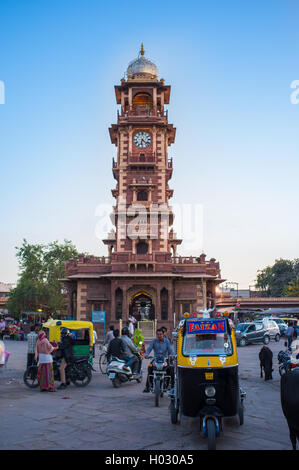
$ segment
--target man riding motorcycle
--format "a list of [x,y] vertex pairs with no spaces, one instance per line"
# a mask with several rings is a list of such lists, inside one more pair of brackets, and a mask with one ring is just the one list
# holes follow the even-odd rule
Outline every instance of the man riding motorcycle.
[[122,328],[122,334],[121,339],[123,343],[124,347],[124,353],[122,357],[122,359],[126,361],[126,366],[131,367],[133,375],[138,375],[140,372],[141,365],[141,361],[136,355],[139,351],[137,347],[133,344],[132,340],[129,337],[129,330],[127,326],[126,326]]
[[[169,339],[165,338],[164,333],[162,329],[158,329],[156,333],[157,336],[156,339],[152,340],[147,349],[144,358],[148,358],[151,351],[154,350],[154,360],[159,357],[159,358],[163,357],[165,361],[170,356],[174,356],[174,351],[171,345]],[[150,389],[149,375],[151,375],[153,367],[152,364],[153,360],[148,368],[148,372],[145,390],[144,388],[143,393],[149,393]],[[174,385],[174,374],[173,367],[168,364],[166,370],[167,375],[170,375],[171,379],[171,387],[175,386]]]

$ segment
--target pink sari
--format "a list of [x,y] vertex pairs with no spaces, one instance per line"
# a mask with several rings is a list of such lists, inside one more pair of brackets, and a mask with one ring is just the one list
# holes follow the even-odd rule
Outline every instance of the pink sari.
[[[54,383],[53,362],[48,362],[46,363],[39,363],[37,375],[38,380],[41,391],[45,390],[49,391],[54,390]],[[36,346],[36,359],[39,354],[51,354],[54,348],[48,341],[44,332],[39,334],[38,340]]]

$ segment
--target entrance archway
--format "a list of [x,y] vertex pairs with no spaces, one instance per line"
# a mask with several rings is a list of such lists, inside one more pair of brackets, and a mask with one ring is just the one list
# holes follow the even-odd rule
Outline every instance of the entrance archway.
[[147,320],[154,320],[155,316],[155,312],[154,305],[152,300],[152,296],[146,292],[142,291],[132,296],[130,304],[130,314],[133,314],[138,321]]

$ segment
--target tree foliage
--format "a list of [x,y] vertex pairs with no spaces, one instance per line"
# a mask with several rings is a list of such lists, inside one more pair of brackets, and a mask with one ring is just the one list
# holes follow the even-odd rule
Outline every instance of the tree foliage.
[[65,299],[61,291],[63,287],[59,279],[64,277],[65,273],[65,262],[71,258],[78,259],[78,253],[71,241],[65,240],[63,244],[59,244],[57,240],[46,245],[42,244],[30,244],[24,239],[21,247],[16,247],[19,266],[20,271],[17,286],[11,291],[9,299],[7,303],[7,308],[11,314],[19,314],[25,311],[36,311],[41,308],[45,313],[59,312],[65,309]]
[[274,297],[278,297],[290,295],[289,285],[290,286],[299,282],[299,258],[293,260],[281,259],[276,260],[273,266],[268,266],[262,270],[258,272],[257,278],[255,286],[265,292],[266,292],[268,296]]

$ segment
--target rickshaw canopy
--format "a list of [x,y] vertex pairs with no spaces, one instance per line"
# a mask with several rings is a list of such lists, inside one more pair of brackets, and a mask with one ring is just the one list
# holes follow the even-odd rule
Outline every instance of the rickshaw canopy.
[[237,350],[233,323],[227,318],[196,319],[192,318],[181,321],[178,328],[178,337],[177,366],[185,368],[215,368],[232,367],[238,365]]

